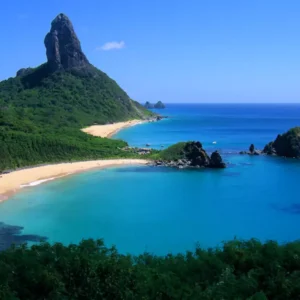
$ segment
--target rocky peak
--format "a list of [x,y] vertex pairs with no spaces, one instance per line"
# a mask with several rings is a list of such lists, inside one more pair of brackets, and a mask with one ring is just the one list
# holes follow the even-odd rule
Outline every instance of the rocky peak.
[[23,68],[19,70],[18,70],[16,74],[17,78],[18,77],[24,76],[29,74],[34,70],[31,68]]
[[67,16],[63,14],[59,14],[52,22],[50,32],[46,36],[44,42],[46,48],[47,62],[49,69],[53,72],[60,69],[66,69],[64,70],[83,68],[89,66],[89,62],[86,57],[82,51],[80,42],[74,30],[73,26],[71,22]]

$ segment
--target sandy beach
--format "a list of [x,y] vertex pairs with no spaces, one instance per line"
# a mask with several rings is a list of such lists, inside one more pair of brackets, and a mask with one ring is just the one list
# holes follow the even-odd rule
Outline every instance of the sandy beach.
[[124,165],[132,165],[145,164],[149,162],[147,160],[137,159],[115,159],[111,160],[100,160],[80,162],[68,163],[64,163],[49,165],[42,166],[19,170],[6,174],[2,174],[0,178],[0,201],[6,200],[10,195],[16,192],[21,188],[25,186],[32,186],[37,185],[43,182],[51,180],[79,172],[95,168],[103,168]]
[[129,120],[131,121],[112,123],[114,124],[100,125],[95,125],[82,129],[83,132],[90,134],[94,136],[103,137],[110,137],[115,134],[120,130],[129,127],[146,122],[142,120]]

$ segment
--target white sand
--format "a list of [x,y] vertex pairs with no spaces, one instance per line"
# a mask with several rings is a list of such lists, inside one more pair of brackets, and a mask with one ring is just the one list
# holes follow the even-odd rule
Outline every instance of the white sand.
[[132,121],[120,122],[111,124],[103,125],[95,125],[82,129],[83,132],[90,134],[94,136],[103,137],[110,137],[115,134],[120,130],[129,127],[145,122],[146,121],[138,120],[130,120]]
[[149,162],[147,160],[137,159],[115,159],[111,160],[100,160],[80,162],[68,163],[62,163],[58,164],[41,166],[32,168],[15,171],[8,174],[2,174],[0,178],[0,201],[9,198],[7,197],[20,189],[20,188],[28,186],[33,186],[37,185],[46,181],[52,180],[60,177],[94,168],[103,168],[115,166],[126,165],[130,165],[145,164]]

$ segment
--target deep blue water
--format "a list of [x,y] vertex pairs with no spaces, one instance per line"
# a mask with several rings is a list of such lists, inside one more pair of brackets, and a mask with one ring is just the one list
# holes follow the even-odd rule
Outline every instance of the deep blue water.
[[[162,145],[166,147],[176,142],[192,140],[200,140],[207,149],[218,149],[224,152],[234,152],[248,149],[251,143],[254,143],[257,148],[263,148],[267,142],[275,139],[278,134],[296,126],[300,126],[300,104],[286,105],[278,104],[186,104],[169,104],[165,110],[156,110],[161,114],[169,116],[171,118],[152,124],[145,124],[120,131],[115,137],[128,141],[130,145],[137,146],[145,146],[146,143],[150,143],[151,147],[160,148]],[[218,144],[212,144],[215,140]]]
[[[235,237],[244,238],[274,239],[283,242],[300,238],[300,202],[298,185],[300,181],[300,160],[258,156],[241,156],[235,153],[242,149],[247,149],[250,143],[254,143],[259,148],[289,128],[300,124],[300,105],[216,105],[171,105],[164,111],[170,118],[161,122],[139,125],[119,132],[117,137],[126,139],[131,145],[142,145],[148,143],[159,148],[181,140],[201,140],[207,149],[217,148],[222,150],[229,165],[228,169],[193,171],[146,167],[126,167],[91,171],[25,189],[7,201],[0,204],[0,221],[10,225],[24,226],[23,234],[34,234],[47,237],[50,242],[57,241],[66,243],[77,242],[84,238],[104,238],[107,245],[115,244],[121,252],[139,253],[146,251],[162,254],[192,250],[197,242],[204,247],[218,246],[221,242]],[[211,143],[217,141],[216,145]]]

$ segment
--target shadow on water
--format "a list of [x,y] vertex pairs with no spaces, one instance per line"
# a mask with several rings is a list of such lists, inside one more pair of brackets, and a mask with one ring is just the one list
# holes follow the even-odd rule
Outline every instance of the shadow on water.
[[24,228],[20,226],[15,226],[6,224],[2,222],[0,222],[0,251],[2,251],[9,248],[12,244],[18,245],[23,244],[27,242],[39,242],[48,240],[46,239],[48,238],[41,236],[28,234],[30,235],[21,235],[22,231]]
[[292,204],[288,206],[284,207],[279,207],[275,205],[272,205],[272,208],[286,213],[293,214],[300,214],[300,204],[296,203]]

